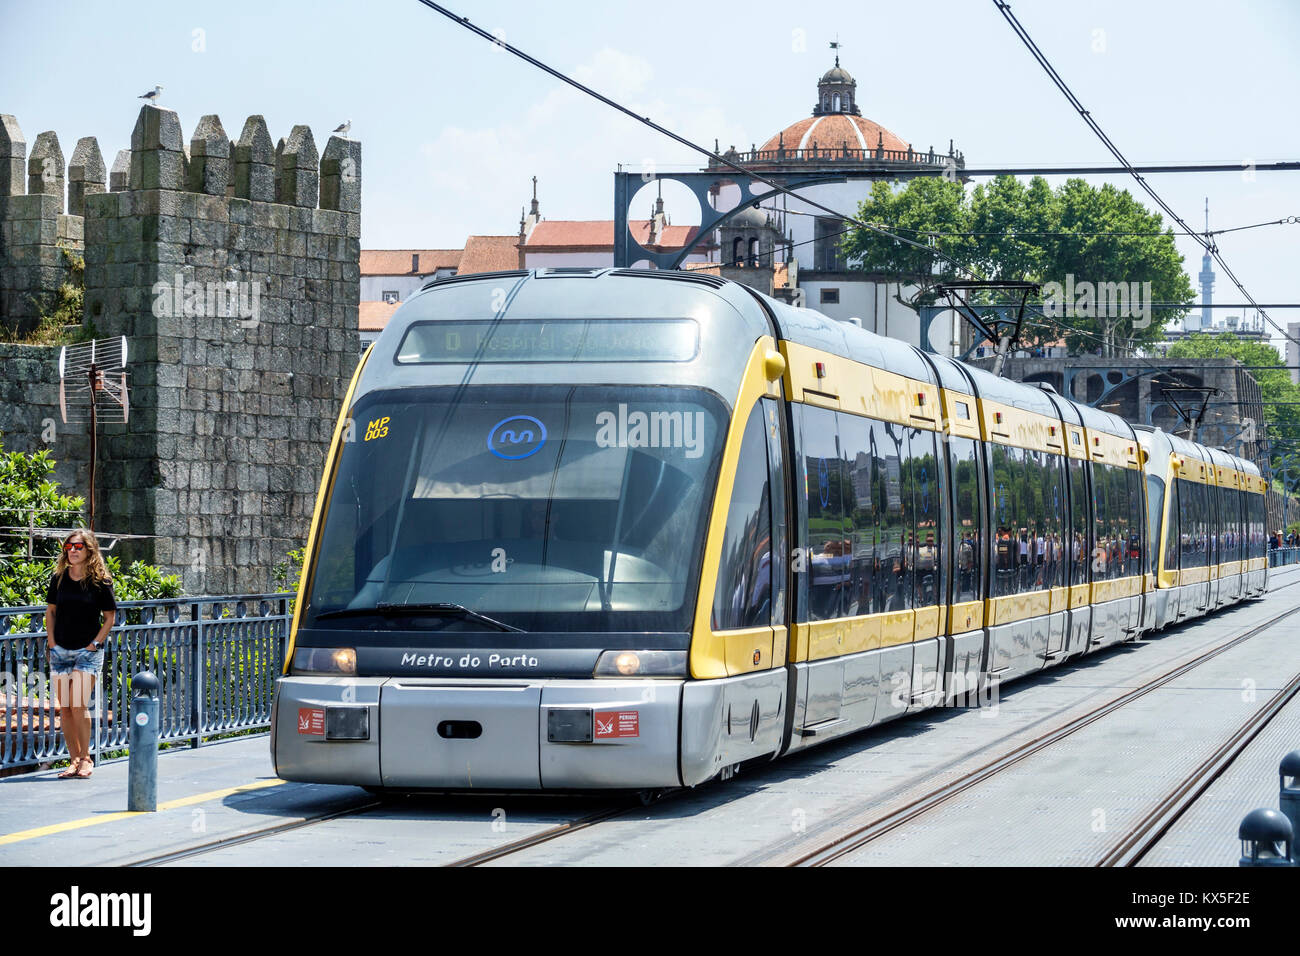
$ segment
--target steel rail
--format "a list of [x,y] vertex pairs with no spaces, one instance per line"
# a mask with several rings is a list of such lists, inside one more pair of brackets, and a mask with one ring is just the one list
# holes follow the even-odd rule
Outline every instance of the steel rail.
[[[855,828],[790,861],[786,866],[822,866],[858,850],[889,832],[914,820],[954,797],[981,783],[1022,760],[1043,750],[1113,712],[1180,677],[1213,658],[1251,639],[1284,619],[1300,612],[1299,605],[1282,612],[1143,685],[1014,749],[956,780],[942,786],[871,822]],[[1300,584],[1300,579],[1281,585],[1268,593],[1274,593]]]
[[382,805],[383,800],[372,800],[361,804],[347,807],[319,815],[290,821],[217,839],[193,846],[120,864],[124,867],[137,867],[156,866],[209,853],[230,847],[257,841],[275,835],[307,827],[338,818],[357,814]]
[[591,813],[575,820],[559,824],[500,846],[453,861],[443,865],[449,867],[474,867],[500,859],[569,834],[594,826],[609,819],[625,815],[636,808],[629,806],[609,808]]
[[1297,673],[1266,705],[1255,712],[1225,742],[1149,812],[1128,834],[1097,863],[1098,867],[1133,867],[1155,847],[1168,831],[1201,796],[1229,767],[1300,691],[1300,673]]

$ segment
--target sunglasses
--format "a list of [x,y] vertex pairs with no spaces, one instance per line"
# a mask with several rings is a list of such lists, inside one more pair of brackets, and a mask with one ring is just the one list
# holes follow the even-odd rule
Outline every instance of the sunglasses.
[[80,551],[88,547],[82,543],[71,543],[65,546],[65,550],[70,552],[75,551]]

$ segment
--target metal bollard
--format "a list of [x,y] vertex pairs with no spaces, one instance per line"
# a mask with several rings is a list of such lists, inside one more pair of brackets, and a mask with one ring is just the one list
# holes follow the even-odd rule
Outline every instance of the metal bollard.
[[[1279,796],[1279,809],[1290,820],[1294,833],[1300,833],[1300,749],[1291,752],[1282,759],[1279,768],[1280,783]],[[1300,853],[1293,853],[1295,865],[1300,866]]]
[[150,671],[145,670],[133,675],[131,682],[132,691],[131,722],[129,733],[128,811],[153,812],[157,810],[157,769],[159,726],[158,679]]
[[1242,855],[1239,867],[1267,867],[1292,866],[1292,850],[1294,833],[1290,821],[1279,811],[1262,807],[1251,812],[1242,821],[1239,827],[1239,838],[1242,842]]

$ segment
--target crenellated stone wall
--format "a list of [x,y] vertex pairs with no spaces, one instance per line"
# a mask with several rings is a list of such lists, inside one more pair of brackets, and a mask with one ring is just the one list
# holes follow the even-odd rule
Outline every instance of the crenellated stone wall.
[[[262,116],[249,117],[233,144],[216,114],[201,118],[186,148],[176,113],[153,105],[142,107],[127,151],[118,154],[108,176],[94,140],[80,140],[68,173],[68,188],[83,216],[68,216],[68,233],[84,234],[85,317],[102,337],[125,335],[130,349],[131,422],[102,433],[98,476],[99,528],[153,538],[123,543],[124,556],[145,558],[181,574],[190,594],[266,589],[271,568],[305,539],[330,433],[358,354],[360,143],[334,136],[320,155],[309,127],[297,126],[275,147]],[[61,188],[48,174],[58,142],[49,134],[40,146],[41,191],[33,194],[28,158],[28,195],[20,197],[23,213],[39,202],[42,217],[62,203]],[[48,291],[54,274],[0,273],[0,319],[11,321],[9,292]],[[11,184],[16,147],[0,145]],[[38,237],[54,240],[59,234],[42,228]],[[11,117],[4,117],[6,131],[18,129]]]

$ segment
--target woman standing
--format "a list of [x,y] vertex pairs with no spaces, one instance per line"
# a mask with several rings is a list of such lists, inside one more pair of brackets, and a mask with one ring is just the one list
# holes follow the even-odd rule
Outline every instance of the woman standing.
[[90,778],[94,765],[90,755],[91,720],[88,710],[93,688],[103,663],[103,646],[115,621],[116,605],[109,576],[93,532],[82,529],[72,533],[66,538],[47,592],[45,623],[50,664],[61,721],[70,756],[70,765],[59,777]]

